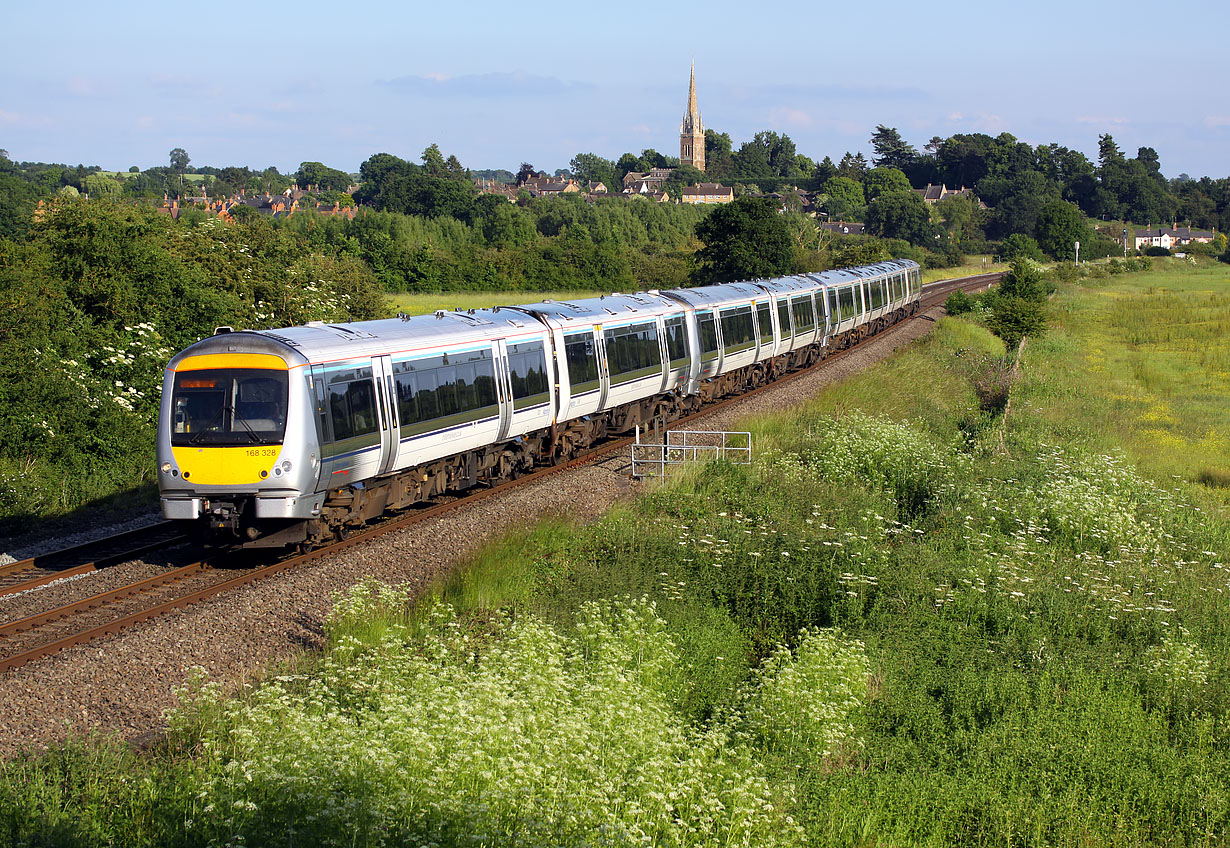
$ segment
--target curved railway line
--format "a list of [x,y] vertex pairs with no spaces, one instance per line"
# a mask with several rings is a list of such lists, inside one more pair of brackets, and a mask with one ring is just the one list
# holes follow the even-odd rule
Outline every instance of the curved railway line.
[[[223,567],[226,553],[184,565],[51,609],[0,624],[0,673],[14,669],[65,649],[111,635],[172,610],[180,609],[406,527],[439,517],[456,509],[582,465],[599,462],[627,449],[634,439],[626,437],[608,441],[576,459],[542,468],[491,488],[473,490],[461,497],[381,520],[345,539],[308,552],[237,570]],[[136,559],[147,553],[187,543],[187,538],[173,527],[174,521],[161,523],[0,567],[0,597],[19,593]],[[759,388],[713,403],[698,412],[671,422],[672,427],[690,425],[755,395],[793,381],[858,349],[858,345],[832,354],[810,367],[793,372]],[[995,273],[938,282],[923,287],[919,313],[904,320],[931,320],[921,313],[942,303],[948,294],[958,289],[973,291],[984,289],[1002,276]]]

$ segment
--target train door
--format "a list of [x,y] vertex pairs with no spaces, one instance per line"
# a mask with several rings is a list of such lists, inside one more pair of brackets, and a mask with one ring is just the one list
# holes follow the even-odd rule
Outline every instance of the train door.
[[606,409],[611,382],[603,325],[597,323],[593,328],[599,368],[600,391],[598,409]]
[[372,370],[377,406],[377,419],[380,430],[380,461],[378,473],[383,474],[395,467],[400,444],[397,402],[390,355],[373,356]]
[[512,396],[509,374],[505,340],[501,339],[495,341],[495,379],[497,400],[499,411],[499,428],[497,442],[506,439],[510,430],[513,411]]
[[792,333],[788,293],[777,296],[776,302],[777,306],[777,321],[780,342],[777,349],[778,354],[785,353],[792,349]]

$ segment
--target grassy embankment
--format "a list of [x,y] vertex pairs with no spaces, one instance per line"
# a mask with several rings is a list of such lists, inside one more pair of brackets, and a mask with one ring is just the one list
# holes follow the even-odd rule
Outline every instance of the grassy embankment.
[[930,337],[867,373],[828,390],[801,412],[754,423],[754,467],[707,466],[583,529],[551,521],[493,547],[439,593],[450,606],[408,612],[401,592],[369,586],[340,603],[330,624],[331,649],[319,669],[275,679],[245,702],[220,701],[207,689],[177,719],[170,743],[145,758],[101,745],[9,765],[0,781],[0,834],[20,842],[34,832],[56,844],[281,844],[434,842],[438,844],[714,844],[1223,845],[1230,839],[1230,531],[1218,477],[1226,456],[1203,448],[1230,398],[1230,381],[1209,379],[1230,356],[1230,334],[1216,331],[1230,305],[1225,269],[1115,276],[1060,292],[1053,330],[1027,347],[1006,424],[995,397],[1001,344],[973,322],[945,319]]

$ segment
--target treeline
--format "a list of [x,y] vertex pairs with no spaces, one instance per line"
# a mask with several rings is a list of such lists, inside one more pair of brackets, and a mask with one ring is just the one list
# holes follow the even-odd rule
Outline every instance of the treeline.
[[351,254],[317,250],[305,234],[261,218],[229,225],[215,217],[179,222],[146,206],[118,200],[60,199],[28,219],[20,239],[0,239],[0,520],[65,511],[98,497],[139,486],[152,475],[153,435],[163,367],[173,353],[219,326],[264,327],[378,316],[385,309],[377,282],[366,263]]
[[[813,172],[823,196],[817,202],[833,216],[866,221],[870,231],[883,234],[892,230],[916,243],[927,236],[917,206],[904,198],[903,189],[931,184],[971,188],[977,200],[953,196],[935,204],[935,219],[970,253],[987,249],[987,240],[1032,239],[1053,259],[1073,259],[1075,241],[1082,241],[1081,256],[1096,258],[1123,250],[1112,240],[1137,227],[1168,226],[1174,221],[1198,228],[1223,231],[1230,225],[1230,178],[1193,180],[1184,174],[1171,181],[1162,176],[1158,154],[1150,147],[1140,147],[1135,157],[1128,159],[1108,133],[1099,137],[1099,162],[1093,163],[1083,154],[1058,144],[1028,145],[1011,135],[957,134],[947,138],[934,137],[921,152],[904,140],[896,129],[880,125],[870,140],[876,154],[872,162],[848,152],[836,166],[826,157]],[[1093,219],[1096,229],[1084,221]]]
[[[933,137],[920,152],[894,129],[880,125],[870,140],[875,154],[870,161],[861,153],[846,152],[836,164],[827,155],[818,162],[798,152],[789,136],[762,131],[735,149],[729,134],[706,130],[706,169],[702,177],[735,186],[736,195],[754,192],[777,192],[793,185],[816,191],[815,206],[832,220],[865,222],[870,233],[944,251],[955,248],[968,253],[991,252],[994,243],[1012,235],[1035,240],[1052,259],[1073,259],[1075,241],[1082,242],[1082,255],[1092,258],[1109,255],[1123,249],[1113,242],[1125,229],[1181,223],[1200,229],[1226,231],[1230,226],[1230,178],[1164,178],[1156,150],[1141,146],[1130,159],[1108,134],[1100,136],[1098,162],[1092,162],[1082,153],[1057,144],[1030,146],[1006,132],[994,137],[979,133]],[[588,153],[578,154],[563,175],[620,184],[625,173],[678,165],[678,160],[647,149],[639,155],[628,153],[613,161]],[[973,197],[948,197],[930,208],[910,191],[930,184],[972,189]],[[1083,217],[1099,222],[1096,229],[1082,222]],[[696,174],[684,173],[684,181],[695,181]]]

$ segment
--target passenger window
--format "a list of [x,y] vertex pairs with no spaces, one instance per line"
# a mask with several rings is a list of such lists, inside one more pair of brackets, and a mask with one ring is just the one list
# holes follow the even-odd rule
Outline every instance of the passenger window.
[[734,352],[748,349],[754,346],[755,342],[751,305],[734,308],[724,311],[721,316],[723,341],[726,352]]
[[768,302],[763,302],[757,305],[757,318],[759,325],[759,334],[762,344],[772,344],[774,336],[771,315],[771,309]]
[[697,316],[702,361],[709,361],[717,358],[718,352],[718,343],[716,322],[712,312],[699,312]]
[[490,348],[423,358],[393,362],[393,366],[402,436],[415,435],[497,415],[493,357]]
[[515,411],[548,402],[549,392],[543,341],[525,343],[508,345],[507,354],[509,365],[509,374]]
[[374,393],[370,366],[336,372],[330,377],[328,386],[330,414],[335,442],[341,442],[374,434],[377,428]]
[[815,325],[815,320],[813,306],[810,295],[801,295],[792,299],[792,308],[796,332],[807,332],[813,329]]
[[783,339],[788,339],[792,336],[788,299],[782,298],[778,303],[778,316],[781,335]]
[[666,319],[664,323],[668,356],[670,361],[670,366],[673,370],[688,366],[690,358],[687,342],[685,317],[681,315]]
[[655,322],[608,329],[604,331],[608,365],[612,384],[618,384],[650,376],[661,371],[661,355]]
[[596,351],[593,331],[586,331],[565,336],[565,358],[568,370],[571,392],[574,395],[596,389],[599,385],[599,378]]

